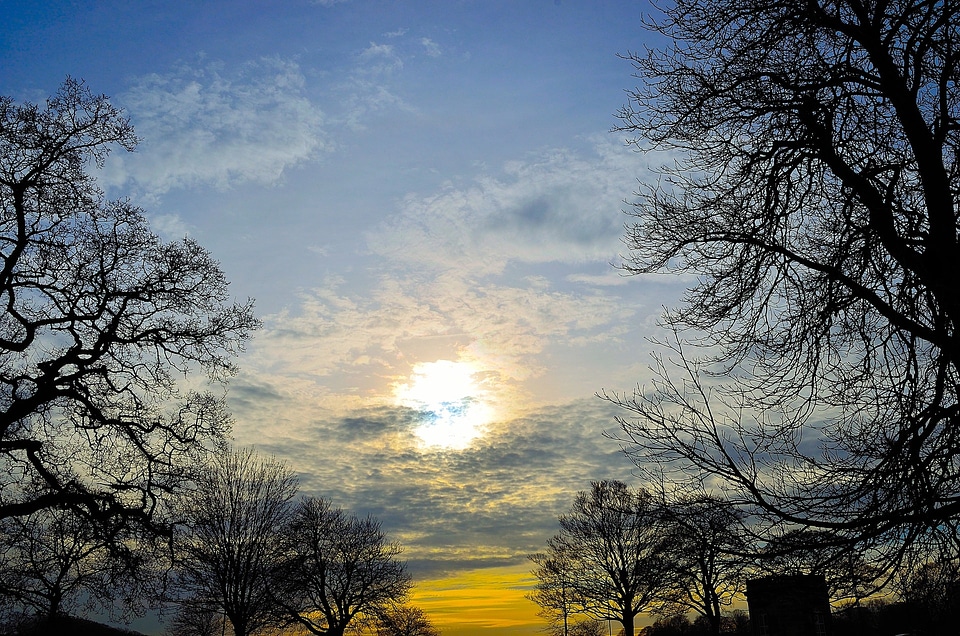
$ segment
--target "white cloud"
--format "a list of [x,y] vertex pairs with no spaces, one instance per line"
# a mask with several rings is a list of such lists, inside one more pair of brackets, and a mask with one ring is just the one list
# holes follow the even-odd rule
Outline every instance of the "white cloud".
[[486,174],[463,186],[450,185],[440,193],[429,196],[410,196],[403,203],[401,213],[369,234],[368,243],[375,254],[399,261],[444,270],[453,267],[475,276],[503,273],[508,263],[554,263],[611,262],[621,249],[624,199],[629,198],[638,168],[637,154],[606,140],[596,140],[591,156],[583,156],[564,149],[546,151],[528,159],[507,164],[499,175]]
[[441,50],[439,45],[435,42],[429,38],[424,37],[419,41],[424,48],[427,55],[434,58],[441,56]]
[[403,69],[403,62],[393,45],[388,44],[378,44],[372,41],[369,46],[360,53],[358,57],[362,64],[358,69],[360,72],[372,74],[388,74]]
[[152,214],[148,213],[151,228],[165,238],[171,240],[179,239],[188,236],[190,233],[188,225],[179,215],[173,214]]
[[266,329],[258,336],[249,365],[273,374],[309,379],[317,383],[316,393],[330,397],[332,409],[339,391],[352,395],[385,396],[390,383],[404,376],[421,357],[470,360],[484,370],[505,398],[521,389],[524,382],[544,372],[538,357],[551,343],[575,341],[579,338],[604,339],[605,326],[615,338],[612,322],[632,313],[613,298],[596,293],[580,294],[557,291],[544,279],[526,278],[521,285],[473,284],[454,276],[440,276],[433,280],[386,275],[373,291],[353,294],[344,281],[334,281],[303,296],[296,312],[266,317]]
[[[334,88],[342,95],[341,100],[343,114],[338,118],[338,122],[350,130],[359,131],[367,129],[365,123],[372,114],[387,111],[398,111],[415,114],[416,109],[398,94],[392,85],[394,78],[403,68],[404,64],[402,58],[393,45],[371,42],[369,46],[356,56],[357,65],[351,69],[346,79]],[[386,35],[389,37],[402,35],[401,31]]]
[[313,158],[327,147],[323,130],[323,114],[305,95],[304,79],[296,63],[275,58],[265,58],[245,65],[231,72],[216,64],[208,64],[201,68],[183,67],[169,74],[153,74],[140,78],[131,89],[116,99],[126,108],[143,142],[135,154],[112,155],[104,172],[104,183],[111,187],[134,183],[147,196],[161,194],[171,189],[199,185],[211,185],[222,188],[248,181],[271,184],[281,179],[285,170]]

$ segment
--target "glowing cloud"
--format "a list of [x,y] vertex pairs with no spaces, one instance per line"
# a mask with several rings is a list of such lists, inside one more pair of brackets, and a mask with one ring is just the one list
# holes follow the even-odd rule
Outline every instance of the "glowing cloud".
[[486,398],[486,392],[475,380],[478,371],[471,363],[441,360],[434,362],[416,364],[408,383],[395,384],[394,393],[397,404],[420,411],[423,420],[414,432],[426,446],[452,449],[464,449],[483,433],[486,425],[492,417],[493,411]]

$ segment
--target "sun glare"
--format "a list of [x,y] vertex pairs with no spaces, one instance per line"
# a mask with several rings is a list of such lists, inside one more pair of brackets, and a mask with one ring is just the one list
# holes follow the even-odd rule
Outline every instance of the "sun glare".
[[478,370],[470,363],[442,360],[434,362],[416,364],[408,382],[396,385],[395,396],[398,404],[419,411],[422,420],[414,431],[425,446],[452,449],[464,449],[482,434],[492,415],[492,411],[486,398],[486,393],[475,380]]

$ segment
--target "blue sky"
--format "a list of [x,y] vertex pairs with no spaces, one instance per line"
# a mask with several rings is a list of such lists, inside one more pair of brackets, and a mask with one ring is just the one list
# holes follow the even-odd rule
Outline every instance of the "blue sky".
[[[515,581],[508,591],[521,607],[526,554],[542,546],[578,490],[601,478],[632,480],[630,463],[602,432],[615,430],[614,413],[593,395],[601,389],[627,391],[649,379],[650,345],[662,307],[678,300],[684,281],[666,277],[624,277],[617,273],[625,203],[666,157],[636,154],[610,128],[635,81],[630,65],[616,56],[651,44],[639,21],[646,2],[515,1],[379,2],[370,1],[0,2],[0,94],[40,102],[69,74],[125,108],[143,141],[135,154],[113,153],[99,177],[110,198],[131,197],[165,237],[193,236],[220,260],[238,298],[254,297],[264,325],[242,358],[230,394],[235,440],[285,459],[301,476],[304,489],[352,510],[375,513],[407,548],[406,557],[426,592],[418,599],[449,633],[536,633],[535,607],[497,611],[471,600],[470,620],[457,620],[457,597],[437,581]],[[493,616],[521,612],[508,626]]]

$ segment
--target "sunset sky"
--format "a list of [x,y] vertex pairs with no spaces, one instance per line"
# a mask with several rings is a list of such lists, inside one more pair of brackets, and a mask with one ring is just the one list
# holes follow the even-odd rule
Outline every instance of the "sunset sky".
[[635,483],[629,462],[604,432],[617,430],[612,409],[594,396],[599,390],[629,391],[650,377],[650,344],[663,306],[677,303],[685,281],[669,277],[624,277],[617,271],[627,200],[665,158],[633,152],[611,128],[635,81],[631,65],[616,56],[652,45],[639,22],[647,3],[592,0],[466,0],[383,2],[362,0],[0,1],[0,93],[21,101],[43,101],[69,74],[124,108],[143,140],[136,153],[114,152],[99,177],[110,198],[131,197],[165,238],[194,237],[220,260],[237,298],[253,297],[264,326],[249,345],[229,392],[236,442],[282,458],[301,476],[302,490],[361,514],[373,513],[402,545],[417,585],[413,599],[448,636],[534,635],[545,625],[524,595],[530,584],[526,554],[542,548],[577,491],[604,477]]

